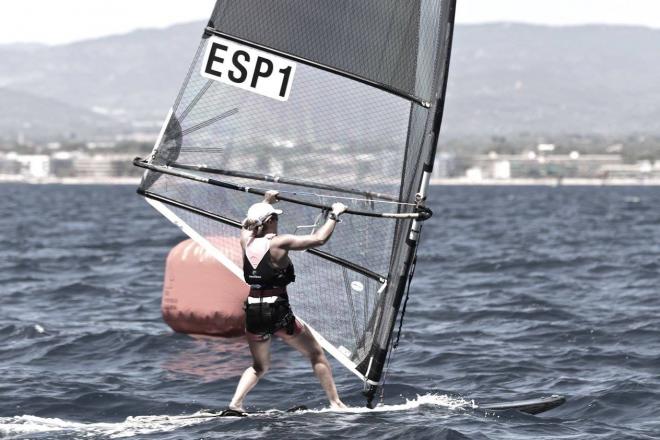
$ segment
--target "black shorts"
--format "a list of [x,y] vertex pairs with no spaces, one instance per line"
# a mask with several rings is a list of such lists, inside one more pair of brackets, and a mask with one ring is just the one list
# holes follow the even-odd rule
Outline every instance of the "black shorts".
[[255,335],[262,336],[270,336],[281,330],[285,330],[287,335],[293,335],[296,331],[296,321],[287,297],[278,296],[274,302],[266,302],[267,298],[260,298],[248,297],[252,300],[246,300],[245,304],[246,320],[246,332]]

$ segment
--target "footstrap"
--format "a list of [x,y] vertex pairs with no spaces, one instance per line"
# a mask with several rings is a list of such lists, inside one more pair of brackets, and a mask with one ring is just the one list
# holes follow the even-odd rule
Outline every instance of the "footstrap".
[[248,413],[228,408],[222,411],[219,416],[222,417],[247,417]]

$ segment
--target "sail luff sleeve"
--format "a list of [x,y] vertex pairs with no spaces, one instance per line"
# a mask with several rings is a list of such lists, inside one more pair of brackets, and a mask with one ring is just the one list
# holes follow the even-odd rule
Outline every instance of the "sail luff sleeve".
[[432,144],[429,149],[429,155],[426,162],[429,171],[433,170],[438,145],[445,107],[445,103],[449,77],[449,73],[453,43],[457,0],[450,0],[447,5],[447,12],[448,20],[445,28],[444,45],[441,49],[442,56],[438,60],[436,71],[441,72],[441,76],[438,79],[439,87],[437,87],[438,91],[438,95],[435,102],[432,131],[434,138]]
[[[456,0],[442,2],[437,30],[438,39],[435,71],[440,73],[435,82],[436,98],[430,111],[417,119],[420,123],[424,120],[423,139],[414,139],[415,130],[411,131],[408,144],[410,148],[415,145],[420,145],[416,161],[407,159],[405,170],[412,175],[408,186],[402,185],[401,200],[410,200],[418,191],[425,195],[428,178],[432,169],[439,136],[445,97],[454,25]],[[380,382],[391,344],[392,334],[407,285],[421,226],[410,220],[400,220],[397,225],[396,240],[393,251],[389,287],[393,293],[390,298],[382,307],[379,333],[382,337],[374,343],[370,351],[370,356],[357,368],[373,381]],[[373,398],[376,388],[372,386],[368,393],[368,398]],[[416,124],[412,121],[411,126]]]

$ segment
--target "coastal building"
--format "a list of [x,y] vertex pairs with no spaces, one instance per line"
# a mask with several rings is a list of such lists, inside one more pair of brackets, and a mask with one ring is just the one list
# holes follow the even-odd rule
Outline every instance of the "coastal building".
[[5,154],[0,154],[0,176],[19,176],[21,171],[21,164],[17,161],[11,155]]
[[535,151],[529,151],[519,154],[498,154],[493,152],[487,155],[478,155],[471,158],[471,168],[480,168],[483,178],[496,179],[523,178],[607,178],[617,166],[623,165],[622,155],[616,154],[605,154],[583,155],[575,151],[568,154],[541,154]]
[[132,176],[140,174],[132,164],[134,155],[124,154],[107,154],[85,155],[81,154],[73,157],[73,161],[72,166],[75,177],[88,179],[91,178],[106,178]]
[[75,172],[73,163],[74,159],[74,153],[68,152],[57,152],[51,156],[51,172],[54,177],[61,178],[67,178],[75,176]]
[[452,153],[444,152],[438,152],[436,156],[435,162],[433,170],[433,178],[437,178],[441,179],[453,177],[455,176],[457,165],[456,155]]
[[50,156],[46,155],[21,155],[11,151],[10,153],[0,156],[0,174],[7,175],[11,175],[19,178],[32,179],[46,179],[50,174]]
[[649,161],[641,161],[634,164],[617,164],[604,166],[602,170],[605,178],[618,179],[660,179],[660,160],[653,163]]
[[77,152],[56,152],[51,155],[23,155],[12,152],[5,154],[0,154],[0,175],[3,179],[32,180],[45,180],[57,178],[105,179],[119,177],[137,177],[140,173],[132,164],[133,154],[99,154],[93,155]]
[[511,179],[511,162],[507,160],[499,160],[492,163],[492,177],[499,180],[506,179]]

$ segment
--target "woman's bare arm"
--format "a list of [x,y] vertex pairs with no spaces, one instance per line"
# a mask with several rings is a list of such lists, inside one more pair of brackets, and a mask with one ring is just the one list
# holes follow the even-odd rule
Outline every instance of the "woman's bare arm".
[[[302,236],[298,236],[289,234],[279,236],[273,239],[272,245],[286,251],[301,251],[321,246],[325,244],[332,235],[334,231],[337,221],[329,217],[323,225],[317,231],[312,234]],[[332,209],[332,213],[337,217],[347,210],[346,206],[340,203],[334,203]]]

